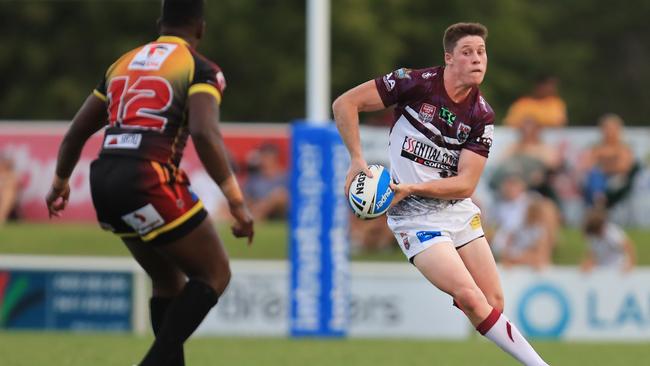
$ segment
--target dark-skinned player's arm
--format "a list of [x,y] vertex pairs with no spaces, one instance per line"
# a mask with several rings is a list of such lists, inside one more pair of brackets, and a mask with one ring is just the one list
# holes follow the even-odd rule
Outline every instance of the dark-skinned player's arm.
[[391,184],[391,188],[394,192],[393,204],[410,195],[443,199],[462,199],[470,197],[473,193],[477,186],[484,168],[487,158],[468,149],[462,149],[460,155],[458,166],[458,175],[420,183],[408,184]]
[[345,92],[334,101],[332,108],[337,128],[342,139],[350,154],[351,162],[346,178],[344,188],[344,194],[347,195],[351,181],[359,172],[363,171],[368,176],[373,177],[362,154],[361,147],[359,127],[359,112],[368,112],[381,110],[386,108],[383,103],[373,79],[355,87]]
[[60,216],[61,211],[64,210],[69,199],[70,189],[68,181],[80,157],[83,148],[87,140],[107,123],[107,115],[105,102],[96,95],[92,94],[87,97],[85,101],[74,117],[69,128],[64,137],[58,152],[55,174],[51,187],[46,196],[46,203],[50,218],[53,216]]
[[222,136],[219,129],[219,109],[216,98],[212,94],[204,92],[192,93],[188,98],[189,102],[189,130],[197,153],[204,167],[209,175],[219,186],[228,202],[230,211],[236,221],[232,227],[232,234],[237,237],[247,237],[249,246],[252,242],[254,232],[252,216],[246,204],[237,180],[230,166],[225,150]]

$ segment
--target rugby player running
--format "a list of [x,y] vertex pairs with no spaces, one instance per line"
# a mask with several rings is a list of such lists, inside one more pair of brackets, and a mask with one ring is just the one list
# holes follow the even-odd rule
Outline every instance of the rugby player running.
[[219,67],[194,50],[204,34],[203,0],[167,0],[162,2],[162,14],[158,23],[160,35],[158,39],[126,53],[110,66],[99,85],[86,100],[72,121],[59,149],[55,176],[46,200],[50,216],[59,216],[66,206],[70,193],[69,178],[89,137],[108,124],[99,158],[92,163],[90,174],[92,199],[100,225],[120,236],[136,260],[152,279],[152,293],[150,304],[152,326],[156,338],[140,365],[145,366],[184,365],[183,344],[198,326],[226,288],[231,276],[227,254],[199,198],[192,192],[187,176],[179,167],[188,136],[192,136],[196,151],[207,172],[218,185],[228,200],[230,211],[235,220],[231,230],[236,237],[247,237],[249,245],[253,237],[253,219],[246,205],[237,181],[227,160],[218,126],[219,106],[225,86],[225,80]]
[[481,226],[480,211],[470,198],[479,181],[492,143],[494,113],[478,89],[485,75],[487,64],[486,40],[487,28],[479,23],[457,23],[448,27],[443,38],[445,66],[413,70],[403,68],[364,83],[342,94],[332,105],[336,124],[352,158],[345,184],[346,193],[354,176],[362,171],[371,175],[361,151],[359,126],[359,112],[376,111],[395,105],[395,115],[389,138],[390,168],[395,196],[388,214],[388,223],[405,255],[433,285],[452,296],[455,305],[461,309],[480,333],[525,365],[547,365],[515,327],[503,314],[504,299],[496,264]]

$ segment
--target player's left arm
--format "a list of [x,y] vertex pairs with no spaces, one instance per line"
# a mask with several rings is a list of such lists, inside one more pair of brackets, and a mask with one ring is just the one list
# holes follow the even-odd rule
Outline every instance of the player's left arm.
[[636,253],[634,244],[630,238],[626,235],[623,242],[623,246],[625,254],[625,263],[623,268],[625,272],[632,270],[636,263]]
[[444,178],[427,182],[407,184],[390,184],[395,194],[393,201],[395,203],[404,198],[411,195],[426,197],[445,199],[462,199],[471,197],[478,184],[486,162],[487,158],[472,151],[467,149],[462,149],[460,155],[458,169],[458,175],[452,177]]
[[68,181],[80,157],[83,148],[86,142],[91,136],[105,125],[107,120],[107,115],[105,102],[96,95],[91,93],[87,98],[73,119],[71,124],[63,139],[58,152],[55,174],[51,187],[46,197],[46,202],[50,216],[58,216],[67,204],[70,192]]

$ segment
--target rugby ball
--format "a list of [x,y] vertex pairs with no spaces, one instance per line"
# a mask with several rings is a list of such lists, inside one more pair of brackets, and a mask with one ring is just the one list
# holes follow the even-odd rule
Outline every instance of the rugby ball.
[[352,181],[348,194],[349,203],[356,216],[362,219],[372,219],[380,216],[387,211],[394,196],[393,192],[390,188],[391,178],[389,172],[381,165],[370,165],[369,168],[373,175],[372,179],[363,172],[357,174]]

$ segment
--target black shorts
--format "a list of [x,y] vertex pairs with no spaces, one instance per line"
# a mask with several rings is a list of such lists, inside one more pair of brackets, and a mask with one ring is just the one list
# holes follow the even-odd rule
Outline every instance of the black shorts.
[[208,216],[201,201],[191,190],[188,178],[182,170],[153,161],[112,156],[102,157],[92,162],[90,172],[91,193],[98,220],[103,229],[109,230],[124,238],[137,238],[153,244],[165,244],[183,237],[193,230]]

